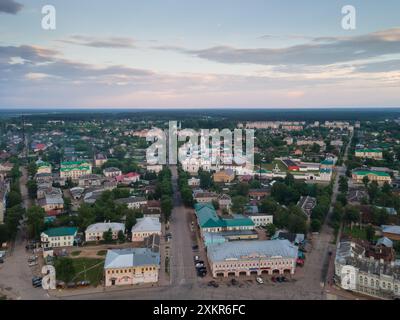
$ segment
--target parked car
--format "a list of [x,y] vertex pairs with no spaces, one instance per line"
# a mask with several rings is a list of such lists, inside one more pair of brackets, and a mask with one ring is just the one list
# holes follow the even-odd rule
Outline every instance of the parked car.
[[256,280],[257,283],[262,284],[264,283],[263,279],[259,277],[257,277]]
[[4,263],[4,259],[2,258],[0,258],[0,264]]
[[90,281],[80,281],[76,284],[80,287],[85,287],[90,285]]
[[38,265],[38,262],[32,261],[33,262],[29,262],[28,265],[29,266],[31,267],[34,266]]
[[213,280],[209,282],[208,285],[209,286],[211,286],[215,288],[219,287],[219,284],[215,281]]
[[274,276],[272,276],[271,279],[272,282],[277,282],[277,278]]
[[196,263],[195,267],[198,268],[203,268],[204,266],[204,264],[202,263]]
[[199,248],[199,246],[197,245],[195,245],[193,246],[192,247],[193,250],[198,250]]
[[195,263],[199,261],[199,256],[195,255],[197,256],[194,256],[194,261]]
[[77,286],[75,282],[71,282],[67,283],[67,288],[76,288]]

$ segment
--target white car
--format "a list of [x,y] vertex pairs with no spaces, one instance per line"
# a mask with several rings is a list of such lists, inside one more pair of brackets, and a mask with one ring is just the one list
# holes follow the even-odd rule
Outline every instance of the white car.
[[259,277],[256,278],[257,283],[262,284],[264,283],[263,279]]
[[28,264],[30,267],[38,265],[38,262],[29,262]]

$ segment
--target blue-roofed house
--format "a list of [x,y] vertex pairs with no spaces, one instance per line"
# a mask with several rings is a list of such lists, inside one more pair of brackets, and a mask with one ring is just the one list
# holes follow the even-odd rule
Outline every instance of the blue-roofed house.
[[381,226],[382,234],[383,236],[395,241],[400,241],[400,226],[396,225],[383,225]]
[[390,239],[386,237],[381,237],[383,238],[378,239],[376,244],[377,246],[382,245],[388,248],[392,248],[393,247],[393,243]]
[[131,285],[143,283],[154,283],[158,282],[158,275],[160,267],[160,253],[155,252],[148,248],[128,248],[124,249],[118,249],[108,250],[107,253],[104,265],[105,279],[105,287],[114,286]]

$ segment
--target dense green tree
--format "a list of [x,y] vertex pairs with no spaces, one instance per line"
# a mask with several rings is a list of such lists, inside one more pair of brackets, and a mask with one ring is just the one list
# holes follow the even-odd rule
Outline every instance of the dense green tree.
[[375,232],[374,228],[370,225],[369,224],[366,228],[366,238],[370,243],[374,238]]
[[126,215],[126,221],[125,223],[127,231],[130,232],[132,228],[136,223],[137,218],[136,213],[134,210],[128,210],[127,214]]
[[213,184],[212,174],[201,169],[198,171],[198,175],[200,179],[200,187],[203,189],[210,189]]
[[9,234],[8,229],[6,224],[0,224],[0,244],[1,244],[8,241],[9,239]]
[[39,238],[41,233],[44,229],[44,223],[45,213],[44,209],[38,206],[31,206],[27,211],[27,222],[29,233],[32,238],[37,239]]
[[248,201],[249,200],[245,197],[240,195],[236,196],[235,195],[232,199],[232,203],[231,210],[235,213],[242,213],[244,212],[244,208]]
[[96,222],[96,216],[95,211],[93,207],[87,204],[83,204],[79,207],[78,212],[78,223],[81,230],[84,230],[90,225]]
[[356,223],[360,221],[360,214],[358,209],[356,208],[358,207],[351,206],[347,206],[345,209],[343,218],[345,222],[351,225],[352,228],[354,222],[355,223]]
[[161,199],[161,209],[167,220],[168,220],[171,214],[173,207],[173,202],[171,197],[167,195],[163,195]]
[[322,224],[320,220],[318,219],[312,219],[310,225],[312,232],[319,232],[321,228]]
[[113,240],[113,236],[111,228],[110,229],[104,232],[103,235],[103,239],[105,243],[111,243]]
[[20,193],[13,190],[12,190],[8,193],[7,198],[7,208],[9,208],[13,207],[22,203],[22,198]]
[[269,197],[262,199],[262,201],[260,207],[262,212],[265,213],[272,214],[272,215],[276,212],[278,208],[278,204],[277,203],[273,198]]
[[118,235],[118,241],[120,242],[124,242],[125,240],[125,235],[123,231],[121,230],[119,230]]
[[307,231],[307,225],[305,216],[304,218],[299,215],[295,214],[291,214],[289,217],[287,226],[289,231],[293,233],[306,233]]
[[35,199],[37,194],[37,184],[35,180],[28,180],[27,185],[28,192],[29,196],[31,199]]

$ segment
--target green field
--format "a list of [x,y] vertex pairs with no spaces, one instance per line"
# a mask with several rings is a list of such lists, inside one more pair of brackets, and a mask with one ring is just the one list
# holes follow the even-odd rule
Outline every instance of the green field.
[[[78,281],[89,280],[91,284],[95,286],[99,285],[101,280],[103,279],[104,263],[104,259],[98,258],[100,259],[88,258],[62,258],[65,259],[69,259],[72,261],[74,269],[74,275],[72,281],[76,282]],[[65,281],[65,279],[60,278],[56,279]]]
[[343,230],[343,234],[352,236],[354,238],[358,239],[367,240],[366,231],[366,229],[365,228],[361,229],[358,227],[353,227],[352,230],[349,226],[345,226]]

